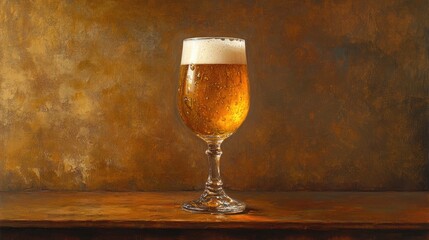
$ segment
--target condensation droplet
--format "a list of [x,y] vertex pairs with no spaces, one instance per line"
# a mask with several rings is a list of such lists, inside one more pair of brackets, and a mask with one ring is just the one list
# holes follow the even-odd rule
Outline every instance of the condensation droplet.
[[190,109],[192,109],[192,99],[187,97],[184,97],[183,102],[184,100],[185,105]]
[[200,72],[197,73],[197,78],[200,78],[201,76]]
[[208,98],[210,97],[205,97],[206,100],[210,99]]
[[192,64],[189,66],[191,68],[189,69],[193,71],[195,68],[194,64]]

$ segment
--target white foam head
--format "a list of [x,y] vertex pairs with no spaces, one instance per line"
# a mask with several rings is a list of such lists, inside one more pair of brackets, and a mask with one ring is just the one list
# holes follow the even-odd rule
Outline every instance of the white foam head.
[[181,65],[198,64],[246,64],[245,41],[246,40],[234,38],[191,38],[183,40],[183,47],[182,54]]

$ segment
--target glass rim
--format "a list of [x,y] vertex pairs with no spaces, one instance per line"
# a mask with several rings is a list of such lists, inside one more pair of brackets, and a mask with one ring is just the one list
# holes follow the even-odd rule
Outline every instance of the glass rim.
[[187,41],[204,40],[212,39],[216,39],[233,40],[241,41],[245,42],[245,39],[234,37],[192,37],[190,38],[186,38],[183,40],[184,42]]

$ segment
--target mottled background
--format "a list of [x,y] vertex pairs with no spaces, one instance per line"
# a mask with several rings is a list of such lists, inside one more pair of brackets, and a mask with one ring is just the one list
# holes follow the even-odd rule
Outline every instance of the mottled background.
[[205,144],[183,125],[176,110],[176,98],[182,39],[194,36],[232,36],[245,38],[247,42],[249,73],[251,81],[252,105],[248,118],[239,131],[223,144],[222,170],[226,188],[241,190],[429,190],[428,134],[429,50],[429,1],[315,1],[112,1],[14,1],[2,0],[0,4],[0,190],[144,190],[182,190],[201,189],[206,177]]

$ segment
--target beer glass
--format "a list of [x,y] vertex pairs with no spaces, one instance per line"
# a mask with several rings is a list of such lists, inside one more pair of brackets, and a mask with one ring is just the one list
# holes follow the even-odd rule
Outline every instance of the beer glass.
[[222,142],[234,133],[246,118],[250,102],[246,55],[245,50],[245,40],[236,38],[205,37],[201,38],[191,38],[183,40],[183,45],[178,93],[178,107],[180,115],[183,121],[194,133],[208,144],[207,154],[209,167],[209,172],[204,191],[199,199],[184,203],[182,209],[193,212],[224,213],[238,213],[245,210],[245,204],[229,197],[223,190],[219,164],[222,152],[220,147]]

